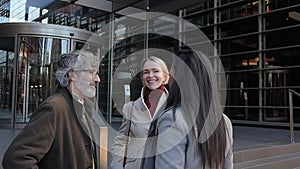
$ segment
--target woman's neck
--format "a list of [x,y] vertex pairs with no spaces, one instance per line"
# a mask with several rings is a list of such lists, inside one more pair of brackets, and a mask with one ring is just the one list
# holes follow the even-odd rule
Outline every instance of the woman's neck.
[[161,96],[164,91],[164,87],[163,85],[158,88],[153,90],[151,90],[146,87],[145,91],[144,100],[149,110],[152,117],[153,117],[154,114],[159,101]]

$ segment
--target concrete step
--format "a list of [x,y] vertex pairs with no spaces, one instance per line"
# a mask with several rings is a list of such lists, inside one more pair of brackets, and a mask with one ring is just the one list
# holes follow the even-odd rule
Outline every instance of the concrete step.
[[249,150],[240,151],[234,152],[234,168],[237,169],[291,169],[300,168],[300,143],[293,143],[295,144],[290,144],[275,146],[268,147]]
[[294,169],[298,167],[300,167],[300,151],[299,153],[295,153],[282,155],[275,156],[267,158],[265,158],[249,161],[244,162],[240,163],[234,164],[234,168],[237,169]]

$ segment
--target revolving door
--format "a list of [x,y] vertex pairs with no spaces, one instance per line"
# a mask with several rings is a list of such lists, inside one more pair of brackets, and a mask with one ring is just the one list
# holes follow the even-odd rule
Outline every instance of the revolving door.
[[0,24],[0,125],[4,125],[13,127],[17,124],[26,123],[30,118],[30,116],[34,109],[49,96],[54,93],[55,85],[54,72],[61,55],[75,49],[79,49],[86,48],[95,54],[100,57],[100,48],[95,44],[99,44],[95,38],[91,38],[93,33],[79,29],[61,26],[35,23],[6,23],[4,24]]

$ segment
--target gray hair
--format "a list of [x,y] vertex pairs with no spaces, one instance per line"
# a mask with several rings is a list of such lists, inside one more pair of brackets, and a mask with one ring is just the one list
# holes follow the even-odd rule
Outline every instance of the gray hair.
[[92,53],[91,52],[79,50],[76,50],[62,55],[58,65],[58,68],[55,74],[56,79],[60,86],[64,87],[68,86],[70,80],[68,76],[68,73],[73,70],[76,69],[82,69],[86,67],[98,67],[100,63],[100,57],[98,57]]

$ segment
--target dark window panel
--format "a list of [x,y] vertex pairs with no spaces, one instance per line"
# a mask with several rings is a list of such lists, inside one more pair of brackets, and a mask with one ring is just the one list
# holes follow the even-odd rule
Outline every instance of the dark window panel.
[[228,117],[232,120],[243,120],[258,121],[259,117],[259,109],[257,108],[241,108],[231,107],[227,107],[224,109],[224,113],[228,115]]
[[300,36],[299,32],[300,30],[300,26],[296,26],[298,27],[294,27],[287,29],[281,29],[283,30],[274,31],[266,33],[265,38],[266,36],[266,49],[271,48],[281,47],[295,45],[299,45],[300,43]]
[[[256,17],[252,17],[250,18],[237,20],[233,22],[229,22],[225,24],[220,25],[221,31],[221,38],[229,37],[234,36],[251,33],[258,32],[258,18]],[[243,27],[241,30],[241,25],[248,25]]]
[[258,36],[256,35],[250,35],[252,36],[247,36],[235,38],[223,40],[221,42],[221,55],[235,53],[246,52],[258,50]]

